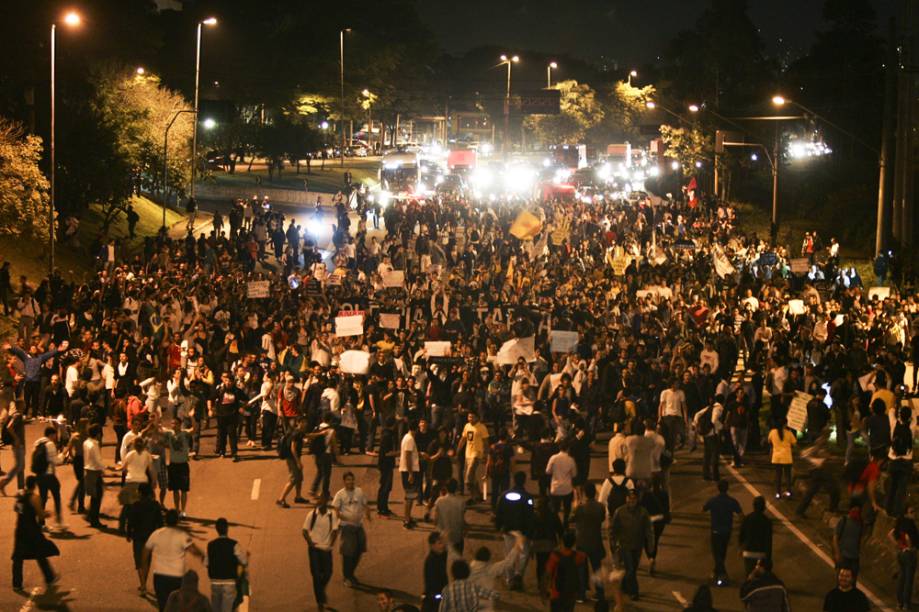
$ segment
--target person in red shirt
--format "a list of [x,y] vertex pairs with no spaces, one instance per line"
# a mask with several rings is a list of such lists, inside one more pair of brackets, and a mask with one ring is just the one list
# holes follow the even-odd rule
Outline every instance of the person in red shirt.
[[869,462],[848,485],[848,491],[851,500],[860,500],[862,505],[862,516],[867,529],[873,525],[876,514],[881,509],[877,497],[877,482],[883,469],[886,459],[886,447],[882,449],[876,449],[872,451],[872,457]]
[[573,611],[581,588],[581,581],[586,569],[587,557],[585,553],[573,549],[577,537],[574,531],[569,530],[564,533],[561,546],[550,554],[546,562],[544,592],[549,597],[552,612],[562,612]]

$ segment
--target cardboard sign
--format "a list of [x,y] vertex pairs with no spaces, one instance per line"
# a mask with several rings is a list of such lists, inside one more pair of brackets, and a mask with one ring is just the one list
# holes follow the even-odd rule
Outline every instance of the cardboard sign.
[[380,328],[398,330],[401,326],[401,315],[397,313],[380,313],[379,318]]
[[515,338],[504,343],[499,350],[496,356],[496,359],[499,365],[514,365],[520,357],[524,358],[528,362],[536,361],[535,350],[535,337],[531,336],[526,338]]
[[362,336],[364,332],[363,327],[364,313],[355,314],[348,312],[347,314],[341,313],[335,318],[336,334],[337,337]]
[[890,295],[890,287],[871,287],[868,292],[868,299],[871,300],[875,298],[882,300],[887,299]]
[[813,399],[812,395],[798,391],[792,400],[786,417],[788,427],[797,431],[804,431],[807,421],[807,404]]
[[425,341],[424,346],[428,357],[447,357],[451,356],[451,342],[447,341]]
[[734,267],[722,250],[717,249],[713,251],[712,256],[715,271],[721,279],[730,274],[734,274],[736,271]]
[[613,271],[616,276],[623,276],[630,263],[630,257],[623,255],[614,257],[612,261],[612,265]]
[[517,217],[511,226],[509,231],[512,235],[521,240],[532,240],[538,234],[542,227],[542,222],[534,215],[528,211],[523,210]]
[[572,331],[562,331],[554,330],[550,332],[550,350],[554,353],[568,353],[576,350],[579,340],[579,336],[578,332]]
[[806,258],[795,258],[790,260],[789,265],[791,273],[796,274],[805,274],[809,272],[810,268],[810,261]]
[[247,284],[247,298],[252,299],[260,299],[269,297],[269,291],[270,281],[249,281]]
[[367,374],[369,369],[370,353],[365,351],[351,350],[343,352],[339,359],[339,368],[343,373],[358,374]]
[[322,287],[321,282],[315,279],[311,279],[304,282],[302,286],[304,293],[309,296],[318,296],[322,294]]
[[803,300],[799,299],[793,299],[788,301],[788,313],[791,315],[802,315],[806,313],[806,309]]
[[404,286],[405,278],[403,270],[390,270],[382,274],[383,286],[389,288],[395,287],[398,288]]

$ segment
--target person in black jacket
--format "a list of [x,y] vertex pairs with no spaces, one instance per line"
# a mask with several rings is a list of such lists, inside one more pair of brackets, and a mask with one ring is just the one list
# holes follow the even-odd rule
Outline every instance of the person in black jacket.
[[213,612],[232,612],[237,595],[237,589],[236,582],[240,574],[240,567],[247,565],[247,556],[236,541],[228,537],[228,520],[222,517],[217,519],[215,526],[218,537],[207,544],[207,554],[208,574],[211,585],[211,600]]
[[745,516],[741,524],[739,538],[739,543],[744,561],[745,573],[749,576],[753,571],[759,559],[771,559],[772,547],[772,521],[765,514],[766,506],[765,497],[759,496],[753,499],[753,512]]
[[126,513],[126,535],[128,540],[132,542],[135,565],[140,582],[139,591],[145,591],[145,577],[142,572],[143,551],[148,539],[153,532],[163,526],[163,510],[159,503],[154,499],[152,489],[149,483],[141,483],[138,489],[140,499],[129,506]]
[[435,531],[428,535],[429,552],[424,563],[424,588],[422,596],[422,612],[435,612],[439,609],[441,593],[448,583],[447,568],[447,543],[441,534]]
[[501,495],[497,503],[495,518],[496,527],[502,534],[505,545],[505,555],[509,555],[517,540],[512,532],[519,532],[524,536],[522,553],[518,558],[518,562],[508,568],[506,578],[513,590],[523,590],[523,575],[525,574],[530,545],[529,539],[533,531],[535,520],[535,512],[534,499],[525,489],[526,475],[525,471],[517,471],[514,475],[514,486]]

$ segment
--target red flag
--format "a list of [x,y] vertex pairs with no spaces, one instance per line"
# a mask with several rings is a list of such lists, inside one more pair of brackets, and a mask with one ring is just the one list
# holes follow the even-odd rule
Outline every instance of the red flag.
[[692,177],[689,183],[686,188],[688,192],[689,191],[695,190],[697,189],[697,185],[696,178]]

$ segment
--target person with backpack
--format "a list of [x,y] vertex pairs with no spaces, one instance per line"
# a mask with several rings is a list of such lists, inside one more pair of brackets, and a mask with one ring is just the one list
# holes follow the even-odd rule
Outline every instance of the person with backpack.
[[611,475],[605,480],[601,486],[598,497],[599,502],[606,505],[608,516],[611,518],[620,507],[624,505],[629,491],[636,488],[634,481],[625,475],[626,465],[624,459],[616,459],[613,462]]
[[[58,434],[57,427],[49,426],[44,429],[44,436],[38,439],[33,446],[30,464],[31,472],[36,475],[41,501],[41,508],[43,512],[50,492],[54,502],[56,523],[60,529],[65,529],[62,518],[62,509],[60,483],[56,475],[56,466],[62,464],[64,459],[63,454],[59,453],[57,448]],[[44,518],[43,514],[39,516],[39,520],[44,524]]]
[[639,494],[637,490],[632,489],[627,492],[625,505],[618,508],[610,521],[610,529],[611,549],[618,550],[625,574],[621,583],[621,590],[635,601],[639,600],[639,587],[637,577],[637,571],[643,550],[652,550],[654,546],[654,535],[652,523],[650,516],[646,509],[639,504]]
[[575,550],[576,534],[570,530],[563,533],[561,546],[550,554],[546,562],[543,587],[543,592],[550,602],[550,608],[552,612],[570,612],[574,610],[577,599],[582,589],[582,577],[587,565],[587,556],[583,553]]
[[237,541],[228,537],[229,524],[226,518],[221,517],[216,520],[215,525],[217,537],[209,542],[207,546],[207,567],[209,580],[211,584],[211,603],[213,612],[232,612],[237,596],[237,581],[248,562],[248,557]]
[[360,488],[355,486],[355,477],[353,472],[348,471],[343,476],[344,487],[337,492],[331,502],[331,506],[336,512],[341,522],[341,551],[343,567],[344,585],[350,588],[359,583],[354,574],[361,557],[367,549],[367,541],[366,532],[363,525],[363,520],[371,521],[370,507],[366,496]]
[[55,544],[46,538],[42,532],[41,526],[45,512],[40,497],[36,492],[38,476],[28,476],[25,481],[25,487],[18,493],[14,507],[16,518],[12,557],[12,588],[18,592],[23,592],[23,560],[34,559],[38,563],[47,585],[53,585],[58,579],[48,561],[48,557],[60,555],[59,551]]
[[771,461],[775,471],[775,499],[781,499],[783,495],[782,484],[784,475],[785,486],[784,497],[791,498],[793,453],[793,447],[798,443],[795,434],[786,427],[786,419],[782,417],[777,420],[776,427],[769,432],[768,441],[772,448]]
[[333,560],[332,551],[340,529],[340,522],[338,517],[328,504],[328,498],[324,493],[319,496],[317,506],[307,514],[302,529],[302,534],[308,545],[309,561],[313,584],[313,588],[319,611],[324,612],[327,603],[326,587],[332,576],[333,570]]
[[909,483],[913,467],[913,438],[911,430],[912,412],[911,408],[904,406],[899,409],[897,422],[893,430],[891,446],[888,452],[888,471],[890,479],[886,486],[886,496],[885,509],[889,516],[900,516],[904,511]]
[[513,456],[513,449],[508,440],[508,432],[502,429],[498,432],[497,440],[489,445],[485,469],[486,473],[490,480],[490,491],[492,512],[496,510],[502,492],[508,490],[510,483],[510,473]]
[[276,501],[276,505],[286,509],[290,507],[286,500],[291,490],[295,491],[294,503],[308,503],[306,499],[302,497],[303,467],[301,458],[305,431],[305,421],[300,420],[282,436],[277,446],[277,453],[279,458],[285,460],[289,475],[289,479],[282,490],[280,497]]
[[703,459],[703,478],[707,481],[720,481],[719,462],[719,442],[723,425],[723,416],[724,412],[722,396],[716,395],[711,403],[703,409],[696,413],[693,420],[693,427],[703,439],[704,454]]
[[321,489],[321,493],[328,498],[330,493],[332,466],[336,456],[336,442],[335,429],[324,420],[317,427],[316,431],[308,436],[310,452],[313,456],[316,467],[316,474],[310,488],[310,495],[316,497]]

